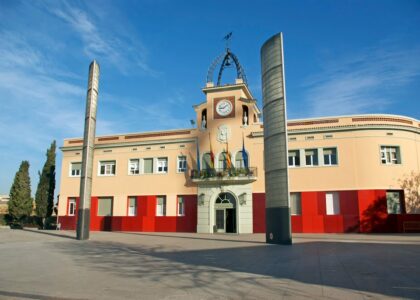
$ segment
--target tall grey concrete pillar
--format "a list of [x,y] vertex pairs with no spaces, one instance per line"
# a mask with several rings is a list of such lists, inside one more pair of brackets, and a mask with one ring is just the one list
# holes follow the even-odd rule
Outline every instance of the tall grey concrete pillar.
[[84,135],[82,159],[82,169],[80,185],[80,198],[78,211],[77,232],[77,240],[85,240],[89,239],[90,217],[91,196],[92,178],[93,159],[95,138],[97,105],[99,82],[99,64],[94,60],[90,65],[89,69],[88,90],[87,89]]
[[264,141],[265,177],[266,205],[266,242],[276,244],[292,244],[291,230],[288,179],[288,159],[287,136],[286,103],[286,97],[283,48],[283,37],[281,32],[267,40],[261,48],[262,85],[263,101]]

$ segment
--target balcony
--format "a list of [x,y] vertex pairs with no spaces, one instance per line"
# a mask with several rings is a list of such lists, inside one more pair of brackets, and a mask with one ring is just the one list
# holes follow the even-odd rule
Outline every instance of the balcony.
[[257,167],[250,167],[248,168],[235,168],[215,169],[191,170],[191,178],[193,182],[198,183],[206,183],[211,184],[215,183],[234,184],[240,184],[253,182],[257,180]]

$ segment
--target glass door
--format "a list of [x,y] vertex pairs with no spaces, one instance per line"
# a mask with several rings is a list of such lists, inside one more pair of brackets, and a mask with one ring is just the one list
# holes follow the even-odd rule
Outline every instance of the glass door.
[[216,215],[215,213],[216,223],[216,228],[217,232],[225,232],[225,209],[216,209]]

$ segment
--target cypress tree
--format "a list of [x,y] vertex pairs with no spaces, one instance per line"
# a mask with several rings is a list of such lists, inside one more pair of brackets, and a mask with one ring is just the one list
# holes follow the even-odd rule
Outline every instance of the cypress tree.
[[32,213],[33,205],[31,195],[30,181],[29,172],[29,161],[22,161],[19,169],[15,176],[10,192],[10,199],[8,203],[9,214],[10,214],[14,222],[18,221],[18,222],[22,223],[24,217],[28,216]]
[[47,158],[42,170],[42,172],[39,172],[39,181],[36,192],[35,196],[36,208],[36,213],[39,218],[41,218],[43,228],[45,228],[45,219],[52,215],[54,203],[55,177],[55,173],[56,143],[54,140],[51,145],[46,154]]

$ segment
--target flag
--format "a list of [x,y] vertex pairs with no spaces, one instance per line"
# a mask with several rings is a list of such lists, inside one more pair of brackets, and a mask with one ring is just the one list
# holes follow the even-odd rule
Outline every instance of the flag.
[[226,159],[226,166],[229,170],[232,166],[231,161],[230,151],[229,153],[228,145],[228,141],[227,143]]
[[200,165],[200,154],[199,149],[198,138],[197,141],[197,150],[196,148],[197,154],[197,169],[199,172],[201,168]]
[[245,149],[244,136],[243,137],[243,141],[242,154],[243,158],[244,166],[247,170],[248,167],[248,155]]
[[213,170],[214,166],[214,153],[213,153],[211,141],[210,134],[209,132],[209,136],[210,150],[210,166]]

